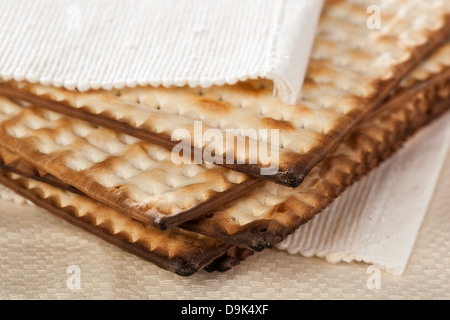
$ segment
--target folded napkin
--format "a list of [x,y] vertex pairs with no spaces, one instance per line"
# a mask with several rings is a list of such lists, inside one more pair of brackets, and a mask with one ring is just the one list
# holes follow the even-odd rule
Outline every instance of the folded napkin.
[[450,145],[450,113],[446,115],[420,131],[400,150],[378,168],[346,190],[332,205],[281,243],[278,248],[293,254],[322,257],[331,262],[347,261],[345,262],[360,261],[377,265],[394,275],[402,275],[414,245],[416,237],[430,202]]
[[24,80],[84,91],[90,89],[145,85],[184,86],[203,86],[233,84],[240,80],[266,78],[274,81],[276,91],[286,103],[294,103],[299,97],[323,0],[139,0],[126,1],[116,0],[49,0],[45,1],[25,0],[6,0],[0,2],[0,37],[3,43],[0,47],[0,76],[5,79]]
[[[430,202],[450,145],[450,112],[418,133],[401,149],[379,167],[348,189],[327,209],[282,242],[277,248],[293,254],[322,257],[331,262],[347,261],[345,262],[360,261],[377,265],[395,275],[402,275],[412,251],[418,232]],[[31,203],[0,184],[0,198],[20,204]]]

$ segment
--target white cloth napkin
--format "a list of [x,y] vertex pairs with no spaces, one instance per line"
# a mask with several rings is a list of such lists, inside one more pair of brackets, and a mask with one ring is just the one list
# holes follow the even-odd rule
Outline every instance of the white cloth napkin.
[[0,75],[4,79],[24,80],[84,91],[90,89],[145,85],[184,86],[203,86],[233,84],[240,80],[264,78],[274,81],[276,91],[286,103],[293,103],[298,99],[304,78],[323,0],[126,0],[2,0],[0,6]]
[[332,262],[347,261],[345,262],[359,261],[377,265],[394,275],[402,275],[414,245],[416,237],[430,202],[450,145],[450,113],[423,129],[390,159],[347,190],[327,209],[297,231],[278,246],[280,250],[285,250],[292,254],[323,257]]

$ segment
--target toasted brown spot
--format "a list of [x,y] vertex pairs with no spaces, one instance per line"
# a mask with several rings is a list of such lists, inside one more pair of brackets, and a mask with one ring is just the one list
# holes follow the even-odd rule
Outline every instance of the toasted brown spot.
[[272,129],[288,130],[291,131],[295,130],[295,129],[294,125],[290,122],[282,120],[278,120],[271,118],[263,118],[262,120],[262,124]]

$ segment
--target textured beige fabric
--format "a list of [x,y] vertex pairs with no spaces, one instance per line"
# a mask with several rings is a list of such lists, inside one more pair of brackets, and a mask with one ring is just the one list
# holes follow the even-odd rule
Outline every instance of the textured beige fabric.
[[[365,285],[369,276],[366,272],[368,265],[360,263],[351,264],[343,263],[332,265],[319,258],[303,258],[275,250],[266,250],[249,258],[240,265],[224,274],[200,272],[188,278],[182,278],[136,258],[64,222],[41,210],[0,200],[0,299],[35,298],[75,298],[196,299],[296,299],[311,298],[328,299],[335,298],[349,299],[450,298],[450,199],[447,194],[450,187],[450,157],[449,153],[439,182],[404,275],[400,277],[381,272],[381,290],[371,290]],[[72,264],[81,268],[81,290],[70,290],[66,287],[67,275],[66,270]]]
[[377,265],[395,275],[401,275],[406,266],[417,238],[417,234],[429,206],[447,154],[450,149],[450,111],[439,119],[422,129],[389,159],[367,175],[352,185],[327,208],[277,246],[281,249],[293,254],[299,254],[309,257],[316,255],[333,263],[342,260],[346,262],[359,261]]

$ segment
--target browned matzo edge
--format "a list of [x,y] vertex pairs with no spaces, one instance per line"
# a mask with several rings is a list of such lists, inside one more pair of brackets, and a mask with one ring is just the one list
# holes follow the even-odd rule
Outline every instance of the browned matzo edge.
[[[57,188],[79,194],[84,196],[88,196],[78,189],[60,180],[54,176],[44,171],[40,170],[29,162],[5,148],[0,147],[0,169],[6,170],[20,175],[24,177],[29,178],[46,183]],[[251,184],[248,183],[244,183],[234,189],[235,194],[240,195],[251,190],[251,188],[255,187],[260,183],[259,179],[250,179]],[[195,207],[198,209],[202,209],[207,212],[212,211],[217,207],[221,207],[221,204],[213,198],[211,201],[202,203],[201,207]],[[220,202],[226,203],[226,202],[230,201],[227,197],[223,197]],[[161,229],[167,229],[163,224]]]
[[[371,169],[401,146],[402,141],[423,125],[447,109],[450,104],[450,69],[444,69],[439,75],[430,75],[430,79],[417,82],[412,88],[400,90],[399,94],[392,97],[383,107],[351,133],[338,149],[331,153],[325,161],[314,170],[311,176],[307,178],[301,186],[294,190],[268,182],[260,188],[220,209],[215,213],[204,218],[188,222],[181,227],[193,231],[208,235],[223,241],[260,250],[266,246],[271,247],[282,240],[293,231],[327,206],[348,186]],[[263,218],[254,217],[252,222],[242,225],[238,225],[239,213],[253,204],[246,202],[251,197],[257,198],[266,193],[271,193],[270,184],[273,190],[288,192],[277,204],[265,208],[269,213]],[[0,163],[14,171],[24,172],[29,165],[19,165],[23,159],[16,159],[11,153],[7,158],[0,151]],[[33,177],[35,170],[28,170],[27,176]],[[47,176],[41,175],[40,179]]]
[[[267,102],[273,91],[248,84],[201,89],[179,88],[175,89],[155,88],[135,88],[107,92],[103,91],[83,93],[78,93],[24,83],[6,83],[0,86],[0,93],[15,99],[19,99],[116,130],[172,148],[174,144],[170,139],[172,129],[157,126],[163,121],[178,123],[177,127],[192,129],[193,114],[207,115],[204,128],[213,127],[218,116],[223,120],[258,119],[258,128],[279,128],[282,136],[296,145],[301,141],[302,147],[284,148],[280,155],[280,169],[277,174],[262,177],[283,184],[296,187],[312,169],[360,122],[384,100],[402,77],[406,74],[441,42],[450,31],[450,20],[447,6],[440,12],[420,12],[435,22],[443,22],[431,30],[412,17],[399,17],[383,7],[383,20],[386,25],[394,25],[391,33],[378,33],[365,27],[367,16],[365,1],[352,2],[328,0],[324,9],[303,92],[304,99],[298,106],[289,108],[274,98]],[[232,169],[258,176],[263,165],[227,165]],[[395,62],[384,70],[381,61],[387,52]],[[148,119],[142,123],[133,118],[132,114],[145,111]],[[273,104],[273,110],[266,115],[257,107],[265,103],[267,107]],[[118,116],[112,105],[118,105],[129,113]],[[413,38],[415,42],[411,47],[404,45]],[[278,109],[283,110],[283,115],[274,115]],[[341,38],[348,38],[347,32],[353,36],[343,42]],[[173,96],[172,102],[166,101],[168,96]],[[306,119],[303,124],[298,124],[299,119]],[[307,139],[316,141],[309,145]],[[319,124],[326,118],[326,125]],[[207,117],[215,118],[208,123]],[[256,106],[245,106],[246,102]],[[404,1],[397,5],[406,5]],[[163,94],[164,99],[157,100]]]
[[[87,231],[120,248],[162,268],[182,276],[189,276],[211,263],[209,270],[213,270],[215,266],[222,270],[227,267],[223,264],[227,259],[227,251],[231,246],[207,237],[198,237],[194,234],[184,232],[162,231],[149,227],[145,227],[140,223],[125,216],[102,204],[80,195],[68,195],[69,191],[59,190],[44,183],[32,180],[0,170],[0,183],[42,208],[78,227]],[[237,259],[230,256],[236,265]],[[92,209],[85,212],[86,207]],[[235,250],[229,250],[231,255]]]
[[[440,66],[440,71],[435,75],[430,75],[430,78],[425,79],[418,81],[411,87],[401,87],[396,90],[394,94],[387,99],[384,103],[373,112],[367,115],[364,121],[375,118],[387,110],[391,110],[396,107],[411,103],[412,97],[417,96],[415,99],[419,100],[427,99],[431,101],[434,99],[445,99],[449,96],[448,92],[450,89],[450,66]],[[445,46],[450,54],[450,42]],[[425,98],[424,95],[428,95]]]

